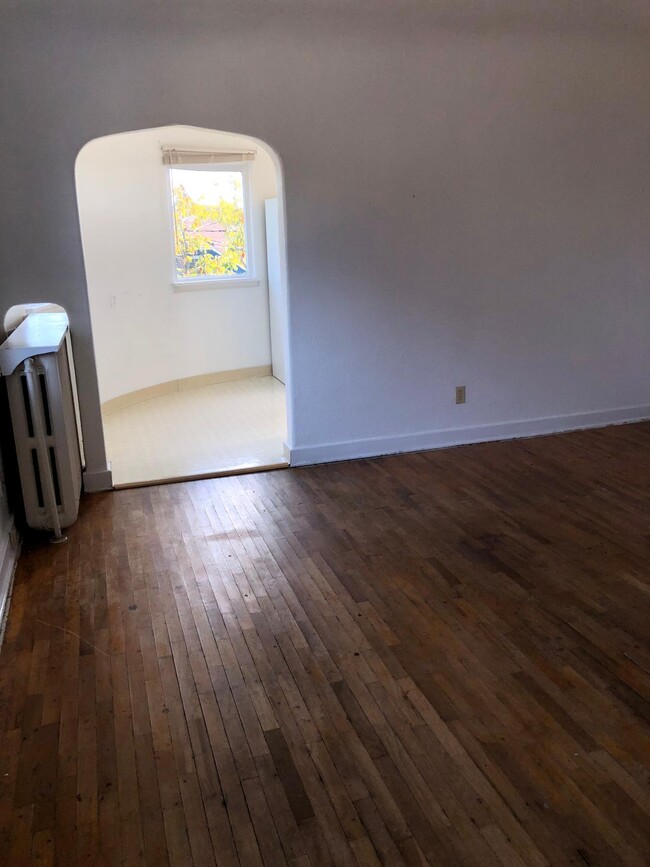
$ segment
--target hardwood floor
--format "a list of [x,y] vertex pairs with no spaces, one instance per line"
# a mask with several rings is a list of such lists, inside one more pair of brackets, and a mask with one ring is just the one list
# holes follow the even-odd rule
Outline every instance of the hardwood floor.
[[88,496],[67,545],[33,547],[21,557],[0,665],[0,860],[3,864],[294,865],[581,865],[646,865],[650,864],[648,763],[650,504],[650,423],[557,436]]

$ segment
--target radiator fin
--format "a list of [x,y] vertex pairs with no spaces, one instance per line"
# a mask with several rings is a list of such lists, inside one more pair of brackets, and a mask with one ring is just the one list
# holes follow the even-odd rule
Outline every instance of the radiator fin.
[[42,509],[44,508],[44,499],[41,479],[40,468],[37,450],[33,448],[31,451],[32,463],[34,478],[34,482],[36,493],[38,507]]
[[38,376],[40,387],[40,392],[45,423],[45,428],[46,436],[52,436],[52,423],[48,395],[47,383],[45,375],[41,372]]
[[34,436],[34,428],[28,389],[27,379],[24,373],[19,374],[26,422],[28,435],[32,439]]
[[52,478],[55,495],[55,501],[58,507],[60,507],[62,503],[61,496],[55,451],[54,447],[50,447],[49,450],[50,462],[52,474]]

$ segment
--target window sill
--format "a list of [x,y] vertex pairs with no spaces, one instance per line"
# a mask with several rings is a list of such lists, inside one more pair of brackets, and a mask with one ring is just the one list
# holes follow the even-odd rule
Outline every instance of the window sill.
[[179,282],[172,282],[173,292],[186,292],[232,288],[252,288],[261,286],[261,281],[257,279],[245,278],[227,278],[223,279],[208,279],[190,280]]

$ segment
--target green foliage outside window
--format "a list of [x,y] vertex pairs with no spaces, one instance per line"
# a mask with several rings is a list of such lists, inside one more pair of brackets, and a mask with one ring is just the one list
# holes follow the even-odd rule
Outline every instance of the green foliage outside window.
[[[243,207],[235,200],[222,199],[215,204],[207,204],[195,201],[181,184],[173,184],[173,200],[176,272],[178,278],[186,278],[212,276],[229,276],[246,273],[247,267],[244,215]],[[213,238],[200,230],[207,224],[216,224],[224,229],[225,243],[217,250]],[[241,199],[241,180],[237,180],[239,188],[237,198]]]

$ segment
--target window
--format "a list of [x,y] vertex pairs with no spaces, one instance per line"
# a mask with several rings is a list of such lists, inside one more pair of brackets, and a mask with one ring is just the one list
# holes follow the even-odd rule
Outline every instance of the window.
[[174,251],[174,283],[181,283],[243,280],[251,277],[251,267],[247,205],[248,193],[248,175],[246,166],[238,164],[227,165],[181,166],[173,165],[169,166],[173,217]]

